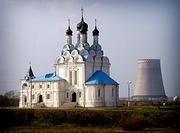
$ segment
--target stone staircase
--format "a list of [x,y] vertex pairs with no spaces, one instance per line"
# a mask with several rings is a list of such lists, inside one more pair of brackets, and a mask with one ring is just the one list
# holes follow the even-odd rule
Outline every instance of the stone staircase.
[[77,102],[66,102],[60,107],[65,108],[73,108],[77,106]]

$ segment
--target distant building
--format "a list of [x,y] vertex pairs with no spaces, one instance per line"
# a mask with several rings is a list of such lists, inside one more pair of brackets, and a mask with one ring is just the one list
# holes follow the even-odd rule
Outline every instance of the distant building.
[[119,84],[110,77],[110,63],[108,57],[104,55],[102,48],[98,41],[99,32],[95,23],[95,28],[92,33],[93,35],[93,43],[91,47],[87,41],[87,36],[88,26],[85,22],[83,16],[83,11],[81,21],[77,25],[77,41],[76,45],[72,45],[72,31],[69,23],[66,33],[66,42],[61,52],[61,54],[55,61],[54,68],[56,72],[46,74],[42,76],[36,77],[33,72],[31,66],[30,66],[27,74],[24,79],[20,80],[20,100],[19,107],[36,107],[40,106],[49,107],[54,107],[77,106],[89,107],[104,106],[116,106],[119,95]]
[[161,71],[160,60],[158,59],[139,59],[138,61],[137,76],[135,90],[133,98],[133,100],[163,100],[167,99],[164,89],[164,88]]

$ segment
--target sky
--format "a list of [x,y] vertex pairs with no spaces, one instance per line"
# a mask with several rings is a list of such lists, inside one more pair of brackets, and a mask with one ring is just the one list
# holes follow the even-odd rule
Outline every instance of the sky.
[[85,21],[88,25],[88,41],[91,46],[92,42],[92,31],[94,28],[94,19],[97,18],[97,26],[100,32],[99,42],[103,49],[105,55],[109,57],[111,64],[111,77],[115,79],[120,85],[120,97],[127,97],[127,81],[132,81],[131,88],[131,97],[133,94],[136,80],[137,68],[137,59],[160,59],[163,79],[166,95],[171,96],[180,95],[180,82],[177,80],[180,79],[180,61],[179,57],[180,49],[180,1],[176,0],[109,0],[30,0],[26,1],[22,0],[0,0],[0,94],[10,90],[20,91],[19,82],[26,75],[30,61],[35,75],[37,76],[53,71],[53,65],[57,57],[60,56],[61,51],[65,42],[65,29],[66,31],[69,18],[71,21],[71,28],[73,31],[73,44],[76,44],[76,25],[80,22],[81,16],[81,9],[83,6],[84,12],[84,17]]

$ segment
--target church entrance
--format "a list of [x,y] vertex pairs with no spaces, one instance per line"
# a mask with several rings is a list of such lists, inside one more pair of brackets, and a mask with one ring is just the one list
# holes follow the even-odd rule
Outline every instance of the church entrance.
[[72,102],[76,102],[76,93],[74,91],[72,94]]
[[38,103],[39,103],[43,102],[43,98],[42,95],[39,95]]

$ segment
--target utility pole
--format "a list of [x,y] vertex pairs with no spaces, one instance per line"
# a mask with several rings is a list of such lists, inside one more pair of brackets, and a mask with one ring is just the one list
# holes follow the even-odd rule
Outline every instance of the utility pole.
[[130,105],[130,85],[132,82],[131,81],[127,81],[128,89],[128,108]]
[[30,76],[30,93],[31,97],[30,95],[31,100],[30,98],[31,103],[29,104],[31,104],[30,107],[31,109],[32,107],[32,78]]

